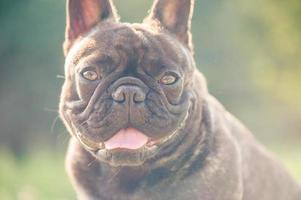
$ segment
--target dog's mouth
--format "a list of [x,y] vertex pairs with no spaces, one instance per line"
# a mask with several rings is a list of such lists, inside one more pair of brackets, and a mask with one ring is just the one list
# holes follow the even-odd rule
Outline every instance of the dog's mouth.
[[112,137],[108,140],[104,142],[104,144],[105,148],[109,150],[118,149],[124,149],[135,150],[140,148],[147,144],[150,139],[144,134],[138,130],[133,128],[125,128],[127,129],[122,129],[119,131]]
[[178,141],[185,134],[181,134],[181,130],[184,126],[188,117],[188,113],[187,113],[182,123],[173,132],[162,138],[156,139],[150,137],[145,134],[137,129],[130,127],[122,129],[115,133],[112,137],[107,140],[103,142],[97,142],[85,136],[79,132],[75,135],[82,145],[100,160],[108,163],[114,166],[135,166],[143,164],[146,160],[150,158],[155,156],[159,151],[172,144],[176,137]]

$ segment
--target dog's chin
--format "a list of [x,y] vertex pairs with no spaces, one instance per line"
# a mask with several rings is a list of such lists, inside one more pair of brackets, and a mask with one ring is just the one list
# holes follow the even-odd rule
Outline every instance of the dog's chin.
[[75,133],[77,138],[85,149],[92,153],[97,159],[110,165],[115,167],[122,166],[139,166],[143,165],[146,161],[151,159],[155,157],[158,153],[167,147],[171,145],[175,144],[175,140],[179,141],[179,139],[183,138],[184,134],[181,130],[185,125],[187,117],[187,115],[182,123],[173,131],[167,134],[167,136],[155,140],[147,136],[138,130],[133,128],[122,129],[116,133],[113,137],[103,142],[96,142],[90,139],[79,132]]

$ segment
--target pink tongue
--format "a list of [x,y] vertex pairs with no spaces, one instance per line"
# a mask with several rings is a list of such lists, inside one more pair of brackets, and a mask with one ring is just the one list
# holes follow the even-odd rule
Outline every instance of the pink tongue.
[[105,142],[104,142],[106,149],[115,149],[119,148],[132,149],[138,149],[140,148],[147,143],[148,139],[148,137],[144,135],[144,134],[137,130],[132,128],[126,128],[128,129],[123,129],[118,132],[111,138]]

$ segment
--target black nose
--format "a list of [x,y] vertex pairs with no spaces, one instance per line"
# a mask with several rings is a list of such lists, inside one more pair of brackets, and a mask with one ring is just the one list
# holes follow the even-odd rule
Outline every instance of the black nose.
[[146,95],[144,91],[138,86],[132,85],[120,85],[112,94],[112,96],[113,100],[119,103],[125,103],[123,102],[132,103],[140,103],[145,101]]

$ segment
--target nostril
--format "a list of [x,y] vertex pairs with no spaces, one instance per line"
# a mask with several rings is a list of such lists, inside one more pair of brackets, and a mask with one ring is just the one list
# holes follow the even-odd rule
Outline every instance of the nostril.
[[112,97],[114,101],[121,103],[122,103],[126,100],[125,93],[123,91],[117,90],[116,91],[112,93]]
[[138,91],[138,92],[135,93],[133,99],[135,103],[139,103],[144,102],[145,98],[145,94]]

